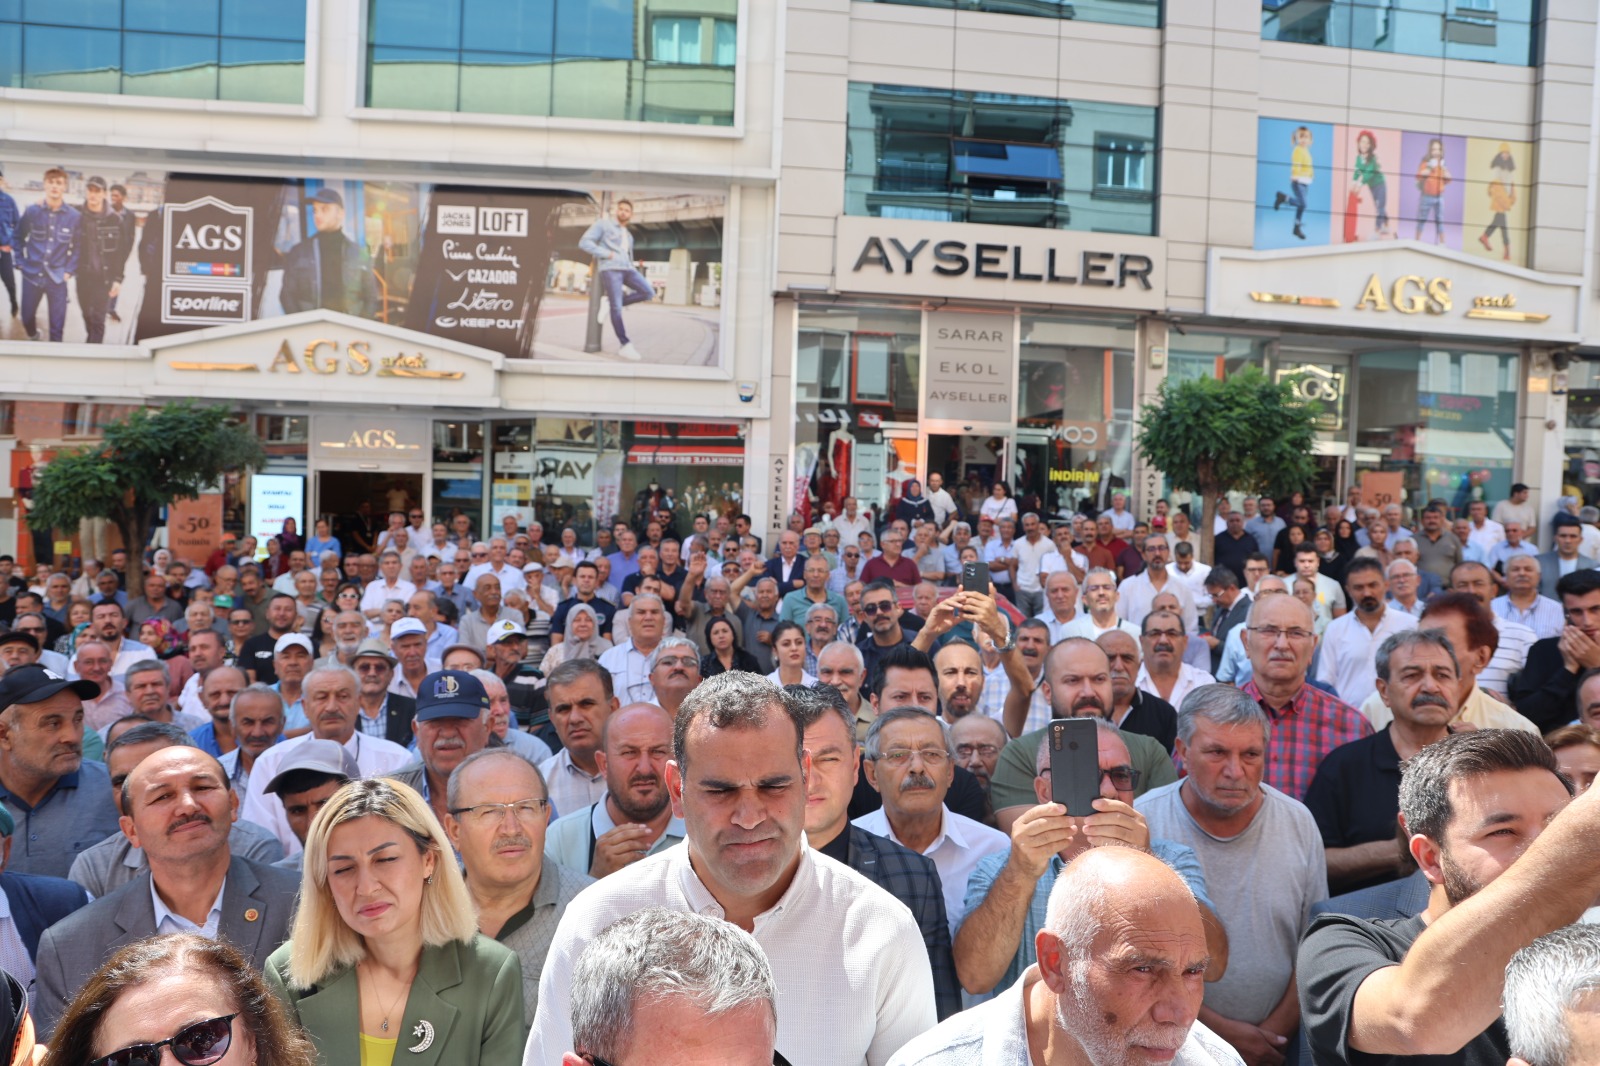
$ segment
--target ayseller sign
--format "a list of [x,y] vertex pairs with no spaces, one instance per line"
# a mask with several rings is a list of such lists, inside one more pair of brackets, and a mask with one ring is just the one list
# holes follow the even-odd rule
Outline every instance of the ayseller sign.
[[922,369],[923,391],[923,420],[956,420],[968,423],[1013,423],[1015,415],[1016,355],[1014,330],[1016,315],[937,311],[928,313],[926,343]]
[[1385,330],[1566,344],[1578,340],[1583,291],[1581,279],[1490,262],[1455,251],[1413,241],[1391,241],[1382,243],[1268,251],[1212,249],[1208,274],[1206,308],[1209,315],[1355,330]]
[[1133,310],[1162,310],[1166,304],[1166,243],[1161,238],[900,219],[840,216],[836,224],[834,284],[838,291],[1089,306]]

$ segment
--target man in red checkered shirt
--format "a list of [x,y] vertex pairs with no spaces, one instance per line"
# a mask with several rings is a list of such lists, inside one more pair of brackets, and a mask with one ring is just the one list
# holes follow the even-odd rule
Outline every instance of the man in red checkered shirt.
[[1240,689],[1259,703],[1273,721],[1264,780],[1297,800],[1303,800],[1322,758],[1335,747],[1374,733],[1371,724],[1359,710],[1308,683],[1306,674],[1316,645],[1312,609],[1292,596],[1277,594],[1259,597],[1251,610],[1243,638],[1253,669],[1253,678]]

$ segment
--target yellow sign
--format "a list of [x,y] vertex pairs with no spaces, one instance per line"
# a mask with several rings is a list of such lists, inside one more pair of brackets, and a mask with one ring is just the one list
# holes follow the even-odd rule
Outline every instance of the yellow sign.
[[1443,315],[1453,308],[1451,297],[1451,279],[1439,277],[1424,280],[1420,275],[1405,275],[1397,279],[1387,291],[1378,274],[1374,273],[1369,279],[1359,301],[1355,306],[1355,310],[1387,311],[1391,309],[1403,314],[1415,314],[1423,312],[1433,315]]
[[[419,352],[373,357],[368,340],[349,341],[341,351],[337,341],[330,339],[316,339],[307,344],[302,352],[296,352],[290,341],[284,339],[266,370],[271,373],[335,375],[342,371],[350,375],[433,380],[462,380],[465,372],[428,369],[428,356]],[[178,371],[261,372],[257,363],[173,361],[168,366]]]

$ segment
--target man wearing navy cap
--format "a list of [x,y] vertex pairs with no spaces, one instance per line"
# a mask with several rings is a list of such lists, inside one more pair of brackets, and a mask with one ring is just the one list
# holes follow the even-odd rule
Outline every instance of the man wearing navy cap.
[[18,829],[12,838],[9,868],[14,872],[65,877],[76,855],[119,829],[105,765],[83,760],[83,699],[99,696],[98,686],[89,680],[69,681],[39,665],[26,665],[10,670],[0,682],[0,799]]
[[308,198],[314,232],[286,254],[280,300],[286,313],[325,308],[362,317],[373,317],[377,309],[377,288],[363,249],[345,235],[345,205],[339,191],[325,186]]
[[428,673],[418,690],[416,715],[413,723],[420,759],[390,775],[417,790],[429,803],[441,825],[447,825],[447,785],[451,772],[467,757],[490,746],[490,698],[482,682],[470,673],[456,670],[443,670]]

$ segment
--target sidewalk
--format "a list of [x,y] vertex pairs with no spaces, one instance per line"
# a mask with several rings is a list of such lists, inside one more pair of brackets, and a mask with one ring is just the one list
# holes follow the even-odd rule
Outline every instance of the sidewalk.
[[[680,307],[643,302],[629,307],[624,312],[630,336],[646,364],[692,366],[715,366],[718,361],[720,308]],[[608,318],[602,329],[602,351],[588,354],[583,349],[589,318],[588,297],[549,294],[541,305],[534,348],[534,359],[634,365],[616,354],[619,347]]]

